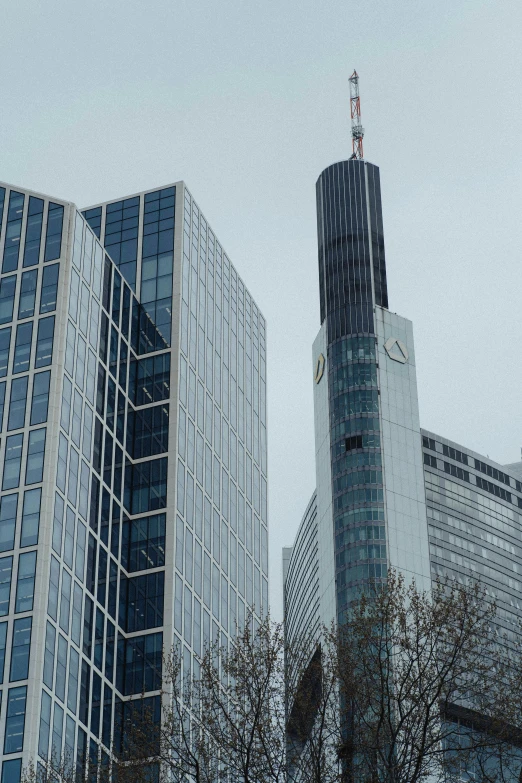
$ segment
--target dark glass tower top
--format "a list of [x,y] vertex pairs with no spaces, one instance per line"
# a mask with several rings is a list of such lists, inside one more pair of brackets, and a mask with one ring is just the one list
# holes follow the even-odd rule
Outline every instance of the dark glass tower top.
[[388,308],[379,170],[378,167],[363,160],[349,160],[333,164],[323,171],[316,184],[317,200],[320,298],[321,324],[327,319],[328,343],[350,334],[374,334],[373,313],[374,304]]

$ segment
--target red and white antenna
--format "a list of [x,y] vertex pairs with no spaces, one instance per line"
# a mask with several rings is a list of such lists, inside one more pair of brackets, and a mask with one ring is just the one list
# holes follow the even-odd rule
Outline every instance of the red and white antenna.
[[363,159],[363,144],[364,130],[361,124],[361,114],[359,88],[359,76],[355,70],[349,79],[350,85],[350,99],[351,121],[352,148],[353,152],[351,158],[354,159]]

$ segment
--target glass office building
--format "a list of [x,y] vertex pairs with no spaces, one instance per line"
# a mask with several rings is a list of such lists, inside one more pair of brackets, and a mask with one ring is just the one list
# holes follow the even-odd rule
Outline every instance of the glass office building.
[[176,645],[181,651],[185,673],[210,640],[226,643],[251,606],[259,620],[268,603],[265,320],[183,182],[79,211],[73,204],[0,184],[0,728],[2,783],[17,783],[24,764],[66,753],[81,769],[96,759],[105,760],[122,745],[121,727],[130,702],[145,695],[146,703],[158,720],[163,654]]
[[412,323],[388,309],[378,167],[360,159],[330,165],[320,176],[317,185],[320,308],[321,326],[313,347],[313,368],[316,462],[316,486],[293,544],[283,551],[285,630],[289,641],[306,631],[316,637],[309,656],[320,642],[322,624],[343,621],[351,603],[370,582],[385,581],[390,566],[426,590],[438,576],[449,575],[462,582],[478,577],[498,604],[498,623],[508,632],[522,615],[522,462],[503,467],[469,449],[420,429]]

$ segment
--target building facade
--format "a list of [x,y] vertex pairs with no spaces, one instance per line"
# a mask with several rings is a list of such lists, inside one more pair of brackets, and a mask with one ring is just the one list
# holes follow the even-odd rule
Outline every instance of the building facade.
[[122,743],[121,726],[131,701],[145,694],[145,702],[158,720],[163,655],[175,647],[181,652],[185,674],[192,670],[193,660],[212,639],[225,645],[250,606],[261,619],[268,601],[266,430],[266,331],[265,320],[183,182],[79,211],[73,204],[0,184],[0,553],[1,783],[17,783],[24,765],[64,754],[81,768],[99,759],[106,762]]
[[503,467],[486,457],[420,428],[412,323],[388,309],[378,168],[362,160],[351,159],[328,167],[317,180],[317,198],[321,327],[313,347],[313,369],[316,463],[316,489],[299,528],[293,546],[283,550],[285,628],[288,640],[298,639],[304,628],[320,643],[322,624],[342,623],[351,604],[370,582],[383,582],[390,567],[427,590],[437,577],[451,576],[462,582],[478,577],[498,604],[498,622],[509,633],[522,615],[521,543],[522,539],[522,462]]

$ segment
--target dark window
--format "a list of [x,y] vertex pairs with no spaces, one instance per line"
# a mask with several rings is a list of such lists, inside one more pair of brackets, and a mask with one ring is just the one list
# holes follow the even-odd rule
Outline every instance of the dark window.
[[43,478],[44,458],[46,435],[46,428],[30,431],[29,436],[27,456],[26,475],[26,484],[29,485],[41,482]]
[[8,323],[12,321],[13,315],[14,300],[16,285],[16,276],[15,275],[1,279],[0,281],[0,323]]
[[4,679],[5,659],[6,646],[7,634],[7,622],[2,622],[4,623],[0,623],[0,684],[3,684]]
[[38,325],[38,331],[36,349],[35,368],[51,365],[53,348],[54,325],[55,319],[53,315],[39,320]]
[[9,608],[11,585],[11,581],[13,557],[9,555],[8,557],[0,558],[0,616],[6,616],[9,612]]
[[120,637],[118,641],[117,670],[117,679],[116,684],[119,691],[125,695],[138,694],[160,689],[161,685],[162,663],[162,651],[163,637],[161,632],[143,636],[139,636],[126,640]]
[[36,489],[28,490],[24,493],[20,547],[35,546],[38,542],[41,496],[41,487]]
[[468,456],[460,451],[448,446],[444,443],[442,447],[443,449],[443,454],[451,458],[452,459],[467,465],[468,463]]
[[483,489],[498,497],[511,503],[512,499],[511,493],[479,476],[476,476],[476,484]]
[[132,465],[127,462],[125,473],[125,483],[124,504],[126,509],[132,514],[137,514],[164,508],[166,504],[167,457]]
[[18,312],[18,317],[20,320],[34,316],[35,301],[37,282],[38,270],[34,269],[23,273],[21,280],[20,294]]
[[47,231],[46,233],[44,262],[55,260],[59,258],[61,253],[62,225],[63,227],[64,206],[50,202],[47,221]]
[[362,435],[353,436],[346,438],[345,443],[346,451],[351,451],[357,449],[363,449],[363,439]]
[[43,212],[44,204],[43,200],[34,197],[30,197],[29,202],[23,262],[23,267],[29,267],[39,264],[40,247],[43,217]]
[[23,214],[25,198],[24,194],[15,191],[11,191],[9,199],[9,203],[7,215],[7,222],[5,232],[5,242],[2,269],[2,273],[5,273],[16,270],[18,266]]
[[11,331],[11,327],[0,329],[0,377],[5,377],[7,374],[7,370],[8,366],[10,345]]
[[3,475],[2,490],[13,489],[19,487],[20,476],[21,456],[22,452],[23,438],[23,434],[18,434],[7,437],[6,444],[6,450],[4,460],[4,468]]
[[8,431],[23,428],[25,421],[26,402],[27,396],[28,376],[12,380],[11,389],[9,411],[7,427]]
[[50,371],[34,374],[32,398],[30,421],[30,425],[35,425],[47,422],[50,376]]
[[163,624],[164,582],[164,571],[128,578],[121,574],[120,579],[120,592],[119,621],[120,625],[127,633],[159,627]]
[[8,694],[6,722],[5,727],[4,753],[7,754],[23,751],[25,716],[27,686],[8,689]]
[[125,517],[122,528],[122,565],[129,572],[145,570],[165,565],[165,514],[157,514],[152,516],[131,520]]
[[14,375],[29,370],[33,326],[33,322],[29,321],[18,325],[16,333],[13,370]]
[[447,462],[444,462],[444,468],[445,472],[453,476],[465,481],[469,482],[469,472]]
[[29,611],[33,610],[34,589],[36,565],[36,550],[31,552],[23,553],[19,555],[15,609],[15,613]]
[[131,361],[129,386],[131,399],[134,405],[139,406],[168,399],[170,395],[170,353],[163,353],[150,358],[139,359]]
[[28,675],[31,637],[32,618],[28,617],[15,620],[14,624],[10,671],[10,682],[27,679]]
[[3,496],[0,501],[0,551],[4,552],[14,548],[14,543],[16,520],[18,501],[18,493]]
[[40,304],[40,314],[54,311],[56,308],[59,271],[59,264],[54,264],[44,268],[43,274]]
[[101,233],[101,229],[102,207],[97,207],[89,210],[83,211],[82,213],[89,225],[99,240]]
[[146,457],[168,451],[168,439],[169,405],[165,404],[134,411],[129,407],[127,422],[128,429],[127,436],[127,449],[134,459]]
[[475,459],[475,468],[477,469],[498,481],[510,486],[510,479],[508,475],[497,469],[488,464],[482,462],[482,461]]

